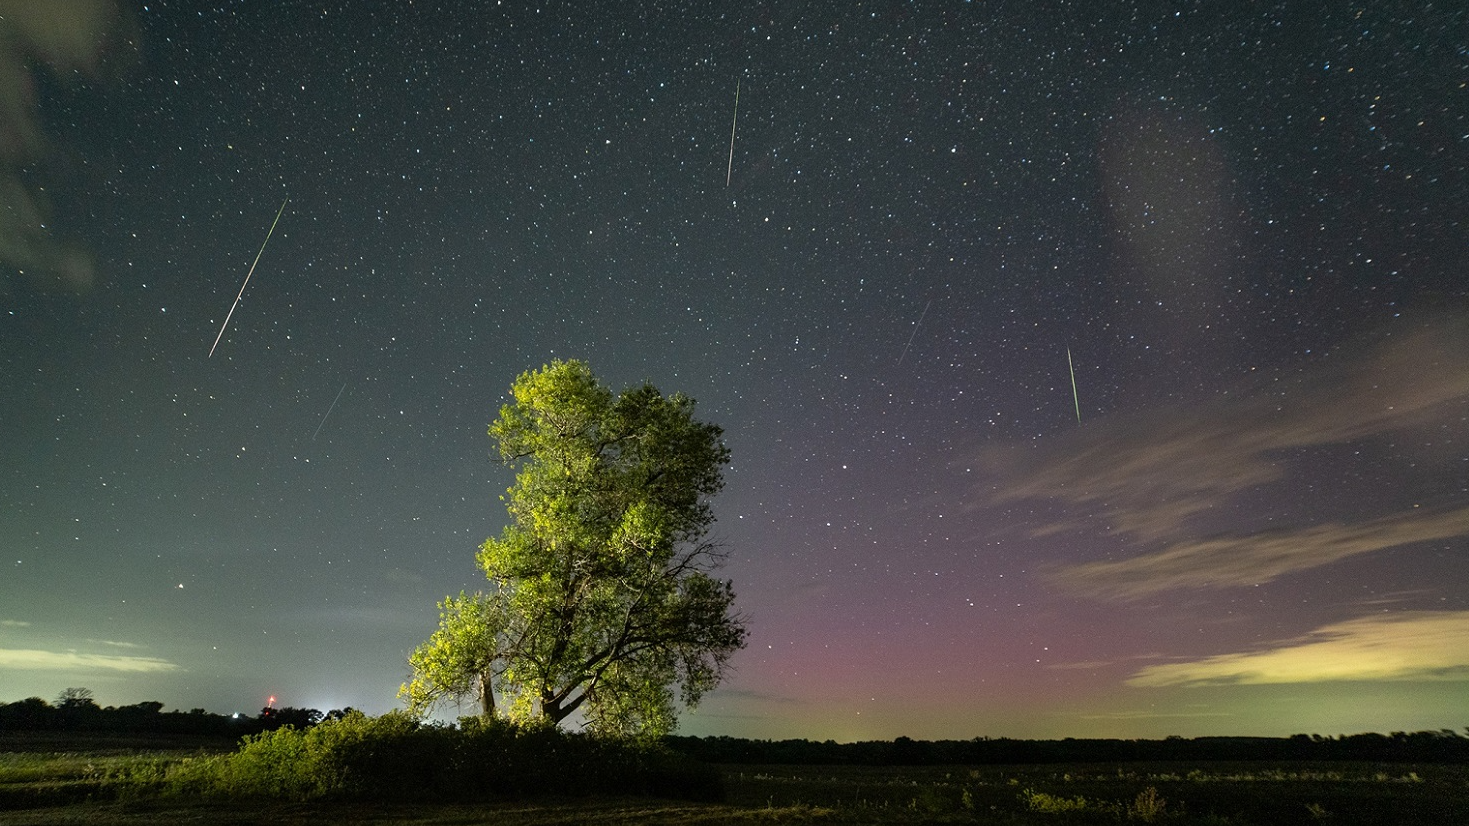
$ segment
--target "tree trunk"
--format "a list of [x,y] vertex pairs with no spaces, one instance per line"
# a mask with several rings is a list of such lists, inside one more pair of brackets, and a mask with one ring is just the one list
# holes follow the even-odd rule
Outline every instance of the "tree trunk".
[[496,715],[496,710],[491,677],[488,671],[479,675],[479,688],[481,711],[482,718],[488,719],[494,719]]
[[579,695],[568,703],[547,691],[543,691],[540,702],[540,708],[541,716],[559,725],[561,721],[568,717],[580,707],[586,698],[585,692]]

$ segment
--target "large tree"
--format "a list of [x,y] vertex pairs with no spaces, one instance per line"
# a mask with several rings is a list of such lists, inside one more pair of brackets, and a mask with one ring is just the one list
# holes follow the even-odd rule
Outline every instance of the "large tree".
[[512,717],[560,722],[578,710],[594,732],[659,734],[673,729],[676,699],[691,707],[721,680],[731,655],[745,644],[745,628],[732,610],[734,595],[730,583],[710,576],[722,558],[708,534],[713,518],[709,501],[723,486],[721,470],[730,458],[719,427],[693,418],[694,400],[644,384],[613,395],[581,361],[556,362],[515,380],[512,398],[489,429],[502,459],[518,472],[505,498],[510,522],[499,537],[486,540],[476,559],[492,585],[487,592],[444,600],[439,630],[412,654],[414,677],[401,691],[411,708],[421,710],[441,697],[477,694],[484,714],[493,716],[499,691]]

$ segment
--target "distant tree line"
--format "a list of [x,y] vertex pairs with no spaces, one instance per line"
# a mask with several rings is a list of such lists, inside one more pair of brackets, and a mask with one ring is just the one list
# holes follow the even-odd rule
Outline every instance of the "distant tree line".
[[1363,761],[1445,763],[1469,763],[1469,728],[1463,733],[1446,730],[1385,734],[1367,733],[1329,737],[1301,734],[1285,738],[1251,737],[1171,737],[1161,740],[1085,739],[1033,740],[977,738],[972,740],[921,741],[899,736],[896,740],[843,743],[802,740],[765,741],[723,737],[668,737],[670,747],[708,763],[865,765],[1032,764],[1090,762],[1157,761]]
[[289,725],[298,728],[307,728],[325,719],[342,717],[352,709],[335,710],[325,713],[315,709],[265,707],[257,716],[213,714],[199,707],[188,711],[163,711],[164,704],[154,700],[123,706],[98,706],[89,690],[82,688],[68,688],[59,695],[54,704],[35,697],[0,705],[0,733],[17,732],[64,732],[132,734],[176,734],[233,737],[273,730]]
[[[798,739],[774,741],[727,737],[666,736],[663,742],[676,751],[706,763],[900,766],[905,765],[1025,764],[1149,761],[1352,761],[1469,764],[1469,730],[1448,730],[1327,736],[1299,734],[1286,738],[1254,737],[1170,737],[1160,740],[1083,739],[1033,740],[982,737],[969,740],[922,741],[899,736],[896,740],[844,743]],[[220,736],[234,738],[287,727],[306,730],[325,720],[339,721],[354,713],[351,708],[326,712],[310,709],[265,707],[257,716],[213,714],[202,709],[164,712],[162,702],[150,701],[120,707],[99,707],[87,689],[66,689],[54,703],[35,697],[0,705],[0,735],[13,732],[54,732]]]

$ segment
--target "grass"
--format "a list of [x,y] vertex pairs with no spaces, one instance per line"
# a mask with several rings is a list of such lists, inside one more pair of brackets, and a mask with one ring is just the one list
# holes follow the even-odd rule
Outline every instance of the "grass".
[[73,742],[60,749],[52,748],[61,744],[54,740],[30,739],[22,741],[9,738],[0,742],[0,812],[49,804],[77,802],[114,796],[108,789],[116,778],[133,774],[147,767],[175,764],[220,749],[217,743],[200,743],[191,748],[176,745],[169,747],[148,743],[128,745],[117,740]]
[[[201,824],[411,824],[418,826],[443,826],[492,823],[496,826],[547,826],[593,822],[611,824],[714,824],[763,822],[727,807],[637,800],[582,800],[512,805],[404,805],[335,803],[295,804],[257,804],[189,802],[152,803],[95,803],[0,813],[0,824],[34,826],[74,826],[121,826]],[[790,818],[764,822],[800,822]]]
[[787,809],[800,805],[834,823],[920,822],[1057,824],[1104,823],[1315,824],[1469,823],[1469,772],[1463,766],[1323,763],[1237,764],[1128,764],[944,767],[731,767],[725,779],[730,804],[750,811],[762,805]]
[[218,759],[219,742],[128,743],[120,740],[74,743],[17,741],[0,739],[0,825],[247,823],[480,824],[535,826],[592,822],[617,824],[906,823],[1050,824],[1146,823],[1227,825],[1306,824],[1469,823],[1469,771],[1463,766],[1323,763],[1079,764],[1070,765],[906,767],[720,766],[726,799],[717,803],[603,795],[465,804],[369,802],[353,796],[305,800],[155,794],[136,778],[162,777],[181,766]]

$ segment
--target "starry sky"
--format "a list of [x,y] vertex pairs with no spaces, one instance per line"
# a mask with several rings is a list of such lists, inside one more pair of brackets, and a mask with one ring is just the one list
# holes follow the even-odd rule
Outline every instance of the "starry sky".
[[483,585],[473,553],[506,519],[498,497],[512,481],[485,432],[517,374],[559,358],[582,358],[613,388],[644,381],[692,396],[733,450],[715,526],[751,637],[727,682],[682,722],[683,734],[820,739],[1324,734],[1465,727],[1469,708],[1469,13],[1452,3],[852,2],[151,2],[3,0],[0,19],[0,702],[88,686],[100,702],[255,713],[274,694],[281,705],[387,711],[443,596]]

